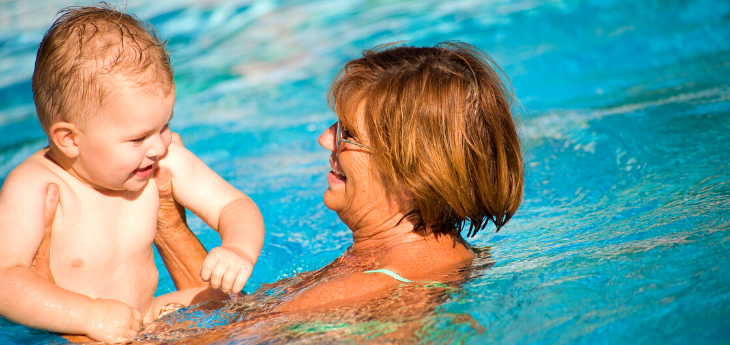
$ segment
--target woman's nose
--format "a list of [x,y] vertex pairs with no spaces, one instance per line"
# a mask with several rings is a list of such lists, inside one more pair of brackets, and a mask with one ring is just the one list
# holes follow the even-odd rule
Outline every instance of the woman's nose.
[[336,140],[335,130],[336,123],[334,123],[319,136],[318,141],[319,144],[326,149],[334,152],[336,145],[335,139]]

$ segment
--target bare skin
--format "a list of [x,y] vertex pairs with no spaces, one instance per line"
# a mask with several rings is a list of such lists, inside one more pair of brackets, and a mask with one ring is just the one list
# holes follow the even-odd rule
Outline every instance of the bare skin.
[[[258,314],[252,314],[242,321],[217,327],[191,339],[181,340],[181,343],[209,343],[225,339],[257,337],[256,324],[261,322],[264,328],[277,322],[271,320],[303,319],[325,317],[333,310],[364,309],[371,310],[373,315],[384,312],[382,297],[399,287],[400,282],[384,274],[370,274],[363,271],[386,268],[412,281],[437,281],[447,276],[458,281],[464,277],[452,274],[467,265],[476,257],[468,245],[458,234],[434,236],[430,231],[414,231],[414,225],[407,220],[401,221],[409,205],[409,193],[388,194],[369,173],[367,152],[347,147],[334,151],[333,130],[329,129],[320,138],[320,144],[333,152],[330,160],[333,170],[328,178],[330,186],[325,194],[325,205],[336,212],[341,220],[352,230],[353,244],[345,253],[321,269],[301,274],[298,282],[288,286],[286,279],[263,287],[268,290],[287,284],[286,292],[278,297],[280,301]],[[195,250],[197,241],[189,230],[185,231],[180,213],[169,209],[160,213],[160,219],[177,225],[180,235],[162,255],[169,255],[174,252]],[[399,300],[395,303],[408,303],[410,312],[420,314],[432,310],[437,301],[420,291]],[[390,335],[396,339],[409,339],[421,324],[407,326]],[[147,329],[150,334],[174,332],[176,326],[163,324],[158,328]],[[174,273],[171,269],[171,274],[185,275],[185,271]]]
[[[224,300],[229,299],[229,295],[217,289],[211,288],[208,282],[203,281],[198,272],[208,253],[192,232],[188,228],[185,223],[185,212],[183,207],[173,199],[173,189],[171,176],[168,170],[160,167],[155,173],[155,180],[159,186],[160,206],[159,213],[165,215],[166,219],[160,218],[158,225],[159,231],[155,239],[155,244],[162,253],[166,253],[162,257],[166,267],[171,267],[173,281],[178,289],[178,294],[183,296],[182,300],[190,300],[190,304],[211,300]],[[44,207],[44,236],[31,265],[31,270],[44,279],[55,284],[55,280],[51,271],[51,241],[52,229],[59,202],[58,187],[54,184],[48,185]],[[91,342],[95,340],[83,335],[71,334],[58,334],[71,342]],[[161,298],[158,304],[166,306],[172,304],[184,305],[174,302],[181,300],[178,295],[174,300]],[[169,244],[180,242],[176,252],[168,250]],[[179,137],[175,137],[174,141],[179,142]],[[175,217],[168,217],[174,213]]]
[[[387,268],[408,279],[433,281],[464,266],[473,260],[474,255],[464,240],[458,235],[448,235],[436,236],[431,233],[413,232],[413,224],[407,221],[399,222],[405,212],[398,206],[404,204],[403,200],[384,200],[385,195],[377,184],[363,183],[357,191],[366,193],[367,198],[345,198],[340,188],[335,185],[326,193],[325,202],[337,209],[338,214],[353,231],[353,244],[351,249],[325,267],[313,273],[296,285],[292,286],[289,293],[284,296],[276,311],[287,312],[317,311],[342,306],[364,303],[397,286],[399,282],[384,274],[367,274],[362,271],[381,268]],[[200,286],[205,283],[197,279],[197,271],[205,256],[205,249],[186,225],[182,208],[173,198],[171,194],[162,192],[171,189],[170,181],[158,176],[157,183],[160,193],[159,228],[155,242],[177,288],[188,286]],[[332,165],[354,181],[360,172],[366,175],[366,170],[357,171],[357,157],[351,154],[364,152],[344,152],[333,152]],[[320,143],[326,148],[333,149],[332,133],[328,130],[320,138]],[[209,336],[213,338],[226,335],[213,332]],[[398,196],[407,198],[407,194]]]
[[[173,197],[173,188],[171,176],[166,168],[161,168],[156,171],[155,178],[158,188],[160,199],[160,206],[158,220],[158,230],[154,242],[168,271],[178,291],[187,290],[191,291],[195,294],[190,300],[190,305],[211,300],[226,300],[231,297],[226,293],[210,286],[209,281],[204,281],[198,272],[208,253],[198,239],[187,226],[184,207],[175,201]],[[179,137],[172,139],[179,141]]]
[[[201,279],[208,282],[211,288],[228,292],[240,290],[250,275],[263,243],[263,219],[255,204],[244,194],[225,181],[180,144],[172,143],[169,127],[175,96],[174,91],[140,89],[120,84],[107,106],[81,127],[67,122],[55,122],[49,130],[49,147],[38,151],[19,165],[8,175],[0,192],[0,290],[0,315],[14,322],[48,331],[86,335],[95,340],[114,342],[125,340],[137,334],[142,324],[156,319],[162,308],[172,302],[187,304],[193,302],[201,289],[179,291],[155,298],[154,293],[158,280],[152,245],[156,237],[160,200],[157,185],[151,178],[159,166],[168,169],[172,179],[180,183],[173,191],[176,199],[185,204],[221,235],[222,245],[208,253],[199,272]],[[54,255],[49,265],[54,280],[44,279],[31,269],[33,259],[44,241],[44,237],[50,237],[49,250]],[[53,221],[53,233],[48,236],[44,222],[44,197],[50,184],[54,185],[58,206]]]
[[[337,186],[331,187],[325,195],[325,203],[336,211],[340,217],[353,231],[353,244],[350,250],[302,283],[307,289],[292,288],[294,292],[284,297],[285,301],[277,309],[282,312],[324,309],[337,305],[365,301],[388,289],[398,286],[399,282],[384,274],[367,274],[362,271],[380,268],[387,268],[410,280],[432,280],[467,264],[476,257],[464,240],[458,235],[448,235],[436,236],[431,233],[413,232],[413,224],[407,220],[399,223],[406,211],[399,206],[408,204],[402,200],[387,200],[381,185],[368,183],[360,192],[364,193],[363,197],[348,199]],[[197,252],[200,257],[204,249],[187,227],[176,208],[160,209],[159,219],[175,228],[175,240],[165,241],[169,244],[159,252],[163,257],[185,252]],[[340,155],[346,155],[344,151],[339,153],[334,151],[333,129],[329,129],[320,136],[320,144],[333,152],[333,165],[339,166]],[[187,266],[168,267],[172,278],[194,275],[189,268],[197,266],[191,263]],[[349,170],[348,178],[354,179],[358,173],[364,173],[364,179],[374,180],[361,168],[336,167],[339,170]],[[158,238],[170,236],[168,232],[159,231]],[[174,202],[170,197],[165,203]],[[348,156],[357,152],[348,152]],[[352,162],[356,165],[364,162]]]
[[[44,207],[44,224],[45,222],[44,236],[37,253],[32,262],[31,266],[31,270],[43,278],[54,284],[56,284],[50,269],[50,241],[53,222],[58,204],[58,187],[54,184],[50,184],[47,189]],[[58,334],[71,342],[93,342],[94,340],[84,335],[64,334]]]
[[330,161],[333,170],[328,174],[329,188],[325,191],[324,200],[326,206],[337,213],[340,219],[352,230],[353,242],[351,249],[325,268],[321,274],[332,278],[315,282],[308,288],[292,296],[279,307],[281,311],[329,307],[338,304],[347,304],[372,298],[385,290],[397,286],[399,282],[384,274],[367,274],[362,271],[384,268],[410,280],[431,280],[465,265],[476,257],[464,240],[455,234],[437,236],[429,231],[414,231],[414,224],[407,219],[401,221],[410,210],[411,197],[407,191],[392,192],[374,175],[369,153],[357,146],[341,143],[338,151],[334,125],[321,134],[319,144],[331,152]]

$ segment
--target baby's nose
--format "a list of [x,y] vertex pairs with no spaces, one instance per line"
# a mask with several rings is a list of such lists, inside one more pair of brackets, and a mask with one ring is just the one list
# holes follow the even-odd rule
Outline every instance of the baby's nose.
[[154,142],[146,152],[146,156],[151,159],[155,160],[163,156],[164,156],[167,151],[167,146],[161,138],[156,139]]

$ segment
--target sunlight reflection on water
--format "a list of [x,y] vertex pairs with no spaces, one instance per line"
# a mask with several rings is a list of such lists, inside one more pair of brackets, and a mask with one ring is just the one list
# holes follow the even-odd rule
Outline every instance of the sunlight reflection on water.
[[[498,234],[486,230],[468,241],[480,248],[490,247],[490,265],[477,266],[454,294],[440,293],[434,308],[399,319],[371,309],[347,309],[302,322],[275,316],[244,328],[217,326],[257,310],[256,304],[221,307],[197,314],[194,307],[169,317],[207,323],[174,335],[233,336],[240,342],[388,341],[406,335],[415,342],[522,343],[725,343],[730,341],[730,269],[725,264],[730,253],[728,199],[730,108],[730,4],[724,1],[471,1],[129,1],[128,10],[153,23],[169,47],[175,69],[178,97],[172,126],[188,147],[212,168],[255,200],[267,221],[266,245],[245,291],[260,297],[259,286],[320,268],[341,254],[351,243],[349,230],[322,204],[328,153],[317,145],[316,137],[334,121],[325,99],[328,83],[346,60],[358,57],[361,50],[390,41],[408,40],[420,46],[451,39],[463,40],[487,50],[509,75],[524,109],[520,116],[527,171],[525,201],[513,220]],[[68,1],[0,1],[0,178],[47,142],[35,117],[30,84],[35,52],[56,11],[70,3]],[[0,343],[61,343],[60,338],[0,320]],[[208,248],[219,244],[219,238],[198,219],[191,217],[191,226]],[[175,289],[166,273],[162,272],[158,294]],[[403,303],[410,301],[388,295],[378,302]],[[276,296],[259,300],[276,303]]]

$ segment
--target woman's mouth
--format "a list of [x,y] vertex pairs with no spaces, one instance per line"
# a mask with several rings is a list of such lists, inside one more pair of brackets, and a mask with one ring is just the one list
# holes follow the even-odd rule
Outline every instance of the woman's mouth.
[[328,177],[328,182],[331,183],[342,183],[347,180],[346,179],[344,172],[340,171],[333,167],[331,171],[329,172]]

